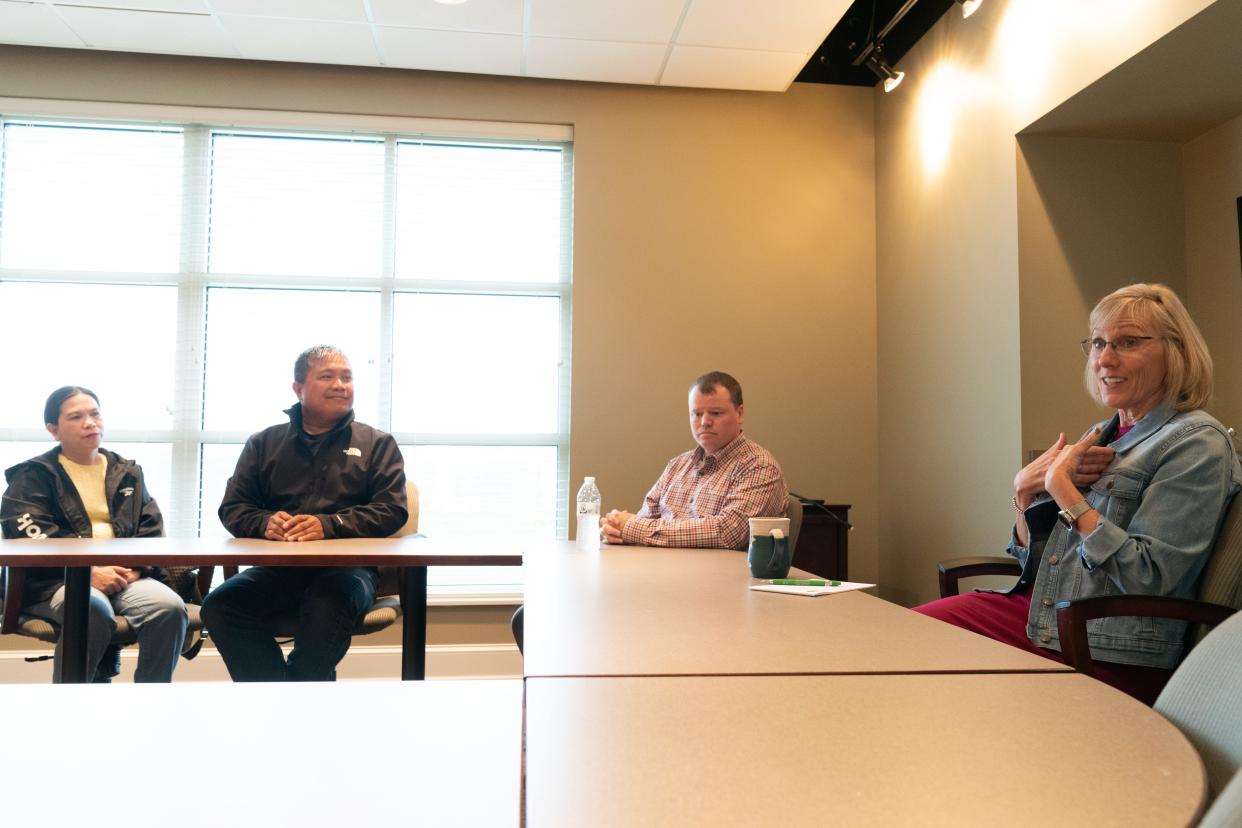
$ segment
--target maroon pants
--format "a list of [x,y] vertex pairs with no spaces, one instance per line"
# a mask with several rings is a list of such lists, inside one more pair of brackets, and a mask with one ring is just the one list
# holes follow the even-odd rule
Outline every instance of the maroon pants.
[[[915,611],[998,641],[1061,663],[1066,663],[1060,652],[1040,647],[1032,643],[1025,632],[1031,598],[1029,593],[1003,595],[994,593],[970,593],[941,599],[913,608]],[[1120,664],[1096,660],[1095,667],[1097,678],[1149,705],[1153,704],[1173,671],[1167,669]]]

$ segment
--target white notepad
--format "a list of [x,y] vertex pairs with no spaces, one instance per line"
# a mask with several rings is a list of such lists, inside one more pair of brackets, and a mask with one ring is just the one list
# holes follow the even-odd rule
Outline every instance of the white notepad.
[[822,586],[776,585],[769,583],[762,583],[751,585],[750,590],[773,592],[809,596],[813,597],[866,588],[876,586],[873,584],[843,581],[836,582],[840,585],[833,586],[831,580],[828,585]]

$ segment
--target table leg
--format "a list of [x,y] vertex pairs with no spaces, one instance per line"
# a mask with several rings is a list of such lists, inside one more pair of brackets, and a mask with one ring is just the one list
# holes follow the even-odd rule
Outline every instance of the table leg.
[[62,682],[67,684],[86,683],[94,676],[88,676],[87,653],[87,632],[91,567],[65,567],[64,614],[61,633],[63,639],[62,652]]
[[427,621],[427,567],[423,566],[405,567],[405,576],[402,588],[403,620],[402,655],[402,680],[425,680],[426,625]]

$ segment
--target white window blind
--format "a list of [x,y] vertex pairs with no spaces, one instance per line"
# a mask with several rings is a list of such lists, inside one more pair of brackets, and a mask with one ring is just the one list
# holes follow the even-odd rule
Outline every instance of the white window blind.
[[[421,496],[420,530],[437,537],[562,538],[567,535],[570,259],[572,159],[569,142],[435,138],[391,132],[270,129],[190,123],[172,125],[0,117],[0,307],[6,309],[0,347],[20,357],[21,380],[0,397],[0,461],[6,466],[52,447],[39,421],[45,396],[61,384],[82,384],[99,393],[107,430],[105,445],[142,463],[172,535],[224,536],[215,512],[247,435],[285,418],[296,353],[312,344],[333,343],[349,354],[355,373],[357,417],[395,435]],[[432,593],[514,592],[517,570],[431,569]]]
[[0,249],[0,266],[6,270],[25,269],[154,272],[174,272],[178,269],[181,199],[182,134],[176,129],[130,129],[112,126],[63,125],[15,122],[4,126],[4,162],[3,245]]
[[383,139],[212,132],[209,271],[217,273],[377,278],[382,275],[385,182],[384,145]]

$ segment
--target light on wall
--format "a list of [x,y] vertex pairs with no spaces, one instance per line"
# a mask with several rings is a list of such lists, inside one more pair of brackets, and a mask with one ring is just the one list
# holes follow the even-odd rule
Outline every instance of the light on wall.
[[962,16],[964,19],[970,17],[979,7],[982,3],[982,0],[955,0],[962,8]]
[[883,88],[886,93],[890,92],[902,82],[905,72],[895,71],[884,58],[877,43],[870,51],[863,63],[878,77],[883,80]]

